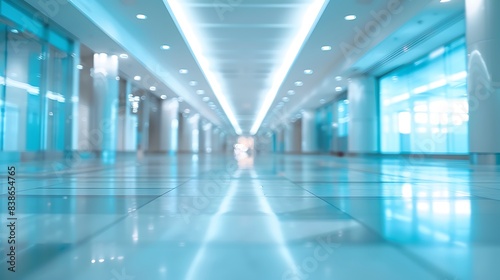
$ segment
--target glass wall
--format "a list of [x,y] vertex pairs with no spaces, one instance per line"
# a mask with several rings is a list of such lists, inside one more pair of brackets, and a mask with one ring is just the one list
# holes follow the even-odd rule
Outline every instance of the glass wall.
[[50,30],[40,22],[34,20],[17,7],[13,6],[7,2],[0,1],[1,6],[0,25],[0,130],[0,151],[37,151],[46,150],[63,151],[70,138],[66,127],[72,122],[67,122],[71,99],[72,64],[72,44],[69,40]]
[[331,109],[331,104],[326,105],[316,110],[316,126],[318,138],[318,143],[319,151],[324,152],[330,152],[331,148],[333,133],[333,129],[332,125],[333,119],[333,113]]
[[337,127],[337,136],[340,137],[347,137],[348,135],[349,113],[349,101],[346,99],[342,100],[340,100],[335,103],[335,108],[337,111],[337,121],[336,119]]
[[466,84],[466,50],[465,39],[462,38],[438,49],[412,64],[401,67],[387,74],[380,78],[381,149],[383,153],[426,153],[449,154],[468,154],[468,106]]
[[349,122],[349,103],[346,92],[342,94],[338,95],[335,100],[321,107],[316,110],[316,128],[318,136],[318,147],[321,152],[347,152],[347,142]]

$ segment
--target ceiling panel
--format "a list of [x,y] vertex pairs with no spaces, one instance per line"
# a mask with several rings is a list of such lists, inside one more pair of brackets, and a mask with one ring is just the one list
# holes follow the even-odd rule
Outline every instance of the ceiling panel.
[[[101,36],[85,33],[85,27],[77,28],[69,26],[68,30],[75,30],[83,35],[83,39],[98,47],[93,51],[114,52],[124,49],[136,50],[128,45],[141,45],[141,51],[129,53],[163,81],[168,89],[181,93],[189,104],[197,104],[196,108],[203,114],[212,115],[212,110],[201,99],[207,96],[217,107],[215,111],[223,109],[215,96],[213,85],[207,77],[214,77],[220,86],[222,96],[226,100],[244,132],[248,133],[263,106],[263,102],[276,80],[275,74],[285,60],[285,53],[298,45],[291,43],[302,26],[302,18],[314,0],[176,0],[189,18],[189,25],[198,35],[201,53],[209,62],[206,70],[201,67],[174,17],[169,12],[167,2],[175,0],[115,0],[97,1],[69,0],[87,6],[87,17],[92,18],[99,5],[106,10],[110,19],[120,23],[121,30],[134,40],[117,44],[99,43]],[[419,1],[401,0],[401,12],[391,15],[377,36],[370,37],[367,46],[360,49],[358,54],[350,56],[342,52],[341,44],[352,44],[359,31],[375,20],[375,14],[387,11],[390,2],[386,0],[329,0],[320,18],[301,49],[280,86],[270,111],[271,113],[286,95],[290,100],[280,111],[289,116],[294,116],[302,109],[309,109],[321,106],[320,99],[330,100],[336,96],[335,87],[347,88],[348,78],[356,72],[352,69],[367,67],[384,54],[385,50],[393,49],[398,46],[398,41],[392,39],[391,34],[398,34],[399,39],[410,38],[430,25],[462,9],[464,0],[454,0],[450,3],[441,3],[437,0],[423,0]],[[269,113],[265,123],[279,122],[280,114]],[[155,63],[142,61],[143,53],[155,58]],[[135,18],[136,13],[147,14],[147,20],[140,21]],[[356,14],[356,21],[347,21],[343,18],[349,14]],[[127,73],[133,74],[135,68],[124,63]],[[172,48],[168,51],[159,49],[161,44],[168,44]],[[118,33],[100,26],[107,35]],[[331,51],[320,51],[323,45],[332,46]],[[181,68],[189,69],[189,74],[179,74]],[[229,126],[229,118],[220,117],[224,124]],[[310,68],[314,73],[308,76],[303,72]],[[302,81],[303,85],[299,87],[293,84],[297,81]],[[195,91],[203,89],[205,94],[197,95]],[[190,86],[190,81],[197,81],[197,86]],[[286,94],[290,90],[295,90],[294,96]],[[340,82],[334,78],[339,75],[343,77]],[[58,22],[72,22],[70,18]],[[206,76],[207,69],[213,74]]]

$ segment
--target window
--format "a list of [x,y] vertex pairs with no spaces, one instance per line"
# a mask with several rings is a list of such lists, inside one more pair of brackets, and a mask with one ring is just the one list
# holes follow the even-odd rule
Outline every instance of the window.
[[433,153],[446,154],[450,153],[461,154],[468,153],[468,107],[466,83],[466,52],[465,39],[460,39],[436,50],[418,61],[395,70],[380,78],[381,146],[383,153]]
[[71,143],[71,132],[69,128],[71,123],[71,94],[73,71],[72,72],[73,59],[71,55],[73,48],[71,41],[55,32],[19,9],[6,2],[0,0],[1,5],[0,14],[0,150],[18,152],[47,150],[62,151]]
[[6,45],[6,60],[4,72],[4,76],[5,92],[3,108],[5,116],[4,120],[3,150],[8,151],[35,151],[40,150],[41,128],[41,100],[40,96],[41,74],[43,55],[41,42],[29,34],[4,25],[5,30],[3,41]]

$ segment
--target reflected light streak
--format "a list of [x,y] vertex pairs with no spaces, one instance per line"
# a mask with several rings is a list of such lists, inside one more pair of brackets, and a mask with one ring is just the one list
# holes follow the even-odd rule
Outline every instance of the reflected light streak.
[[[221,224],[220,217],[225,213],[229,212],[231,202],[236,192],[237,186],[236,182],[231,182],[231,186],[225,195],[223,200],[219,207],[218,211],[212,216],[209,223],[209,227],[204,237],[202,243],[202,247],[198,251],[192,263],[189,268],[186,278],[188,280],[193,280],[200,278],[195,276],[198,271],[198,268],[205,256],[207,250],[207,246],[214,238],[217,234],[221,227],[220,222]],[[241,175],[241,170],[237,170],[235,175]]]
[[[280,254],[286,263],[289,268],[296,268],[297,266],[294,261],[288,248],[282,231],[280,226],[280,222],[274,211],[272,209],[267,199],[264,195],[257,193],[259,189],[253,188],[256,192],[256,196],[258,199],[259,205],[259,209],[264,213],[270,216],[271,220],[268,224],[268,228],[269,228],[274,240],[275,240],[279,247]],[[250,171],[252,177],[258,177],[254,169]]]
[[402,188],[402,196],[406,198],[410,198],[413,197],[412,185],[407,183],[405,183]]

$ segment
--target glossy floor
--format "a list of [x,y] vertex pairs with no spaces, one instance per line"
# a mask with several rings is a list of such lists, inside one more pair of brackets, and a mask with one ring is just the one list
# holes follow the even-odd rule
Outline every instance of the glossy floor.
[[152,280],[157,279],[191,280],[378,279],[500,279],[500,167],[474,166],[462,161],[390,159],[335,158],[330,156],[262,155],[238,161],[222,155],[194,155],[158,156],[121,158],[113,164],[89,160],[16,164],[16,273],[9,272],[7,263],[8,245],[6,188],[2,187],[1,207],[2,239],[0,248],[2,263],[0,279]]

